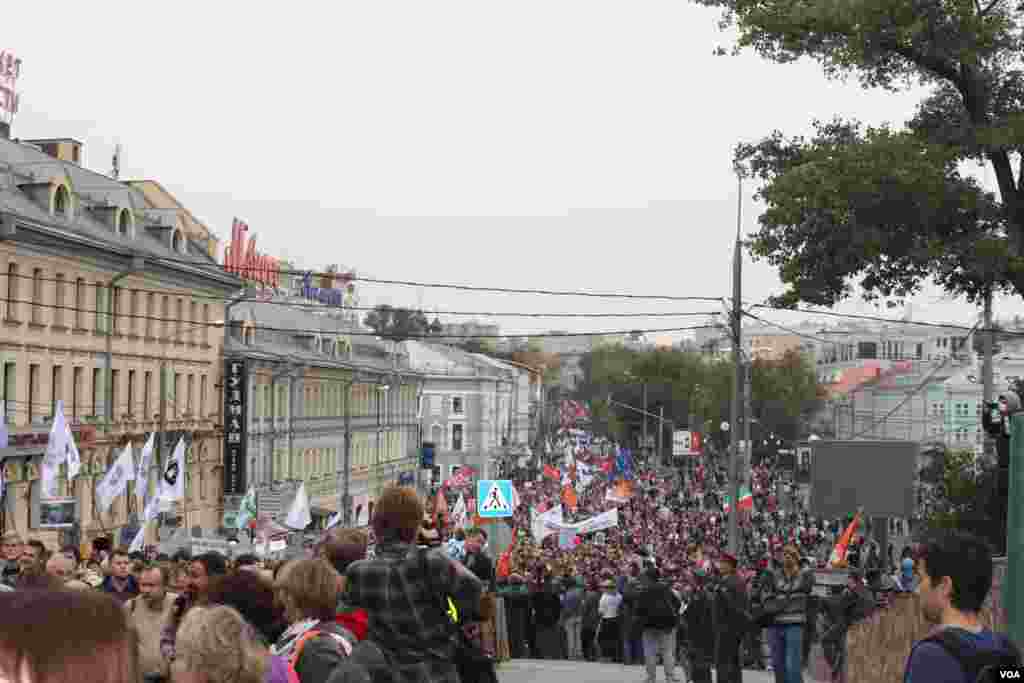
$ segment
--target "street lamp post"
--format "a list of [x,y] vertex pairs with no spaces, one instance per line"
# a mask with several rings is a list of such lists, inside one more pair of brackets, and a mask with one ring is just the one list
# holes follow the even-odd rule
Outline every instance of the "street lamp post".
[[113,294],[116,284],[127,277],[143,270],[145,263],[141,256],[133,255],[131,261],[131,269],[119,272],[107,284],[105,332],[104,379],[106,385],[104,393],[105,399],[104,414],[105,432],[109,434],[111,430],[113,419],[112,345],[114,330]]

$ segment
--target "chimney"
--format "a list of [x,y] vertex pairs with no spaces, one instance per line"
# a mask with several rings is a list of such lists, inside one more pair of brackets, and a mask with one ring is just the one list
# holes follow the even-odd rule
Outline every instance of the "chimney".
[[24,142],[34,145],[41,149],[46,154],[59,160],[76,164],[81,166],[83,143],[74,139],[68,138],[56,138],[52,139],[24,140]]

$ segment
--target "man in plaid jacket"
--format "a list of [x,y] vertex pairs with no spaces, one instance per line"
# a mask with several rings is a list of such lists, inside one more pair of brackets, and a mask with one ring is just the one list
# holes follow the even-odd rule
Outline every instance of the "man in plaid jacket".
[[451,599],[459,620],[471,619],[478,614],[483,583],[461,564],[448,558],[443,551],[418,548],[414,545],[424,514],[424,507],[413,488],[390,486],[383,493],[375,506],[372,524],[377,539],[376,558],[354,562],[346,572],[347,603],[366,609],[369,616],[368,640],[381,649],[389,662],[396,683],[459,683],[454,661],[455,645],[451,621],[446,610]]

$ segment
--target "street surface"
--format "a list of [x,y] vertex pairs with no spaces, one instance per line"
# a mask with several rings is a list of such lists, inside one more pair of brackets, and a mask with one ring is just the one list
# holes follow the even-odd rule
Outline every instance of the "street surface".
[[[647,679],[643,666],[625,666],[617,664],[604,664],[558,660],[526,660],[520,659],[506,662],[498,666],[498,675],[500,683],[641,683]],[[775,683],[772,672],[745,670],[743,676],[744,683]],[[659,683],[664,683],[664,670],[660,666],[657,674]],[[818,683],[812,679],[805,672],[804,679],[805,683]],[[682,681],[683,670],[677,669],[676,675]]]

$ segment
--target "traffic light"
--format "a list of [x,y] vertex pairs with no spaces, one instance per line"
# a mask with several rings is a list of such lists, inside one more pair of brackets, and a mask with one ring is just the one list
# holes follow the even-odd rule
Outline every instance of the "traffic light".
[[421,469],[432,469],[434,466],[435,444],[431,442],[423,442],[421,448]]
[[1010,430],[1010,416],[1020,411],[1021,405],[1020,399],[1015,392],[1007,392],[1000,396],[998,401],[985,404],[982,416],[982,425],[986,432],[994,439],[996,447],[998,464],[999,468],[1007,468],[1009,464]]

